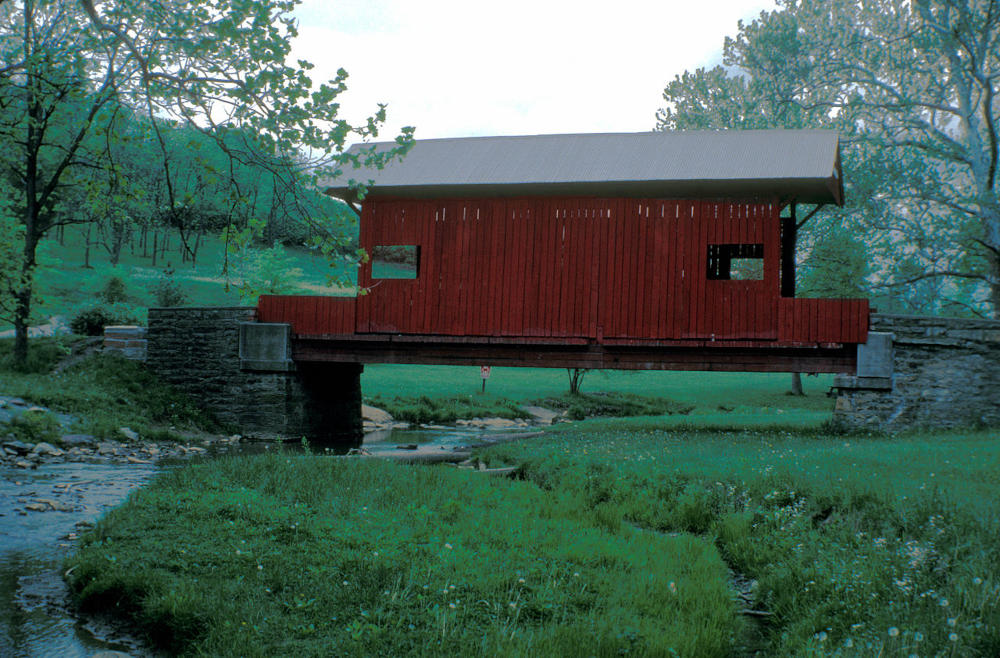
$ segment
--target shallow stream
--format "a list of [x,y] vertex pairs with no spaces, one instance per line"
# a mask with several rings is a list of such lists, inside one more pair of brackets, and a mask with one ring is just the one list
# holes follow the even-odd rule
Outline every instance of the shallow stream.
[[[119,463],[64,463],[47,463],[30,470],[0,465],[0,656],[14,658],[41,657],[85,657],[116,650],[132,656],[151,655],[147,649],[111,621],[77,616],[70,606],[61,571],[62,562],[71,551],[76,538],[108,510],[121,504],[130,492],[145,485],[157,471],[170,465]],[[500,432],[466,427],[430,427],[412,430],[391,430],[367,435],[364,450],[374,455],[398,455],[412,450],[450,452],[461,446],[481,443]],[[281,449],[301,450],[297,444],[265,444],[241,443],[210,449],[209,456],[257,453]],[[48,511],[33,511],[31,507],[43,507]]]

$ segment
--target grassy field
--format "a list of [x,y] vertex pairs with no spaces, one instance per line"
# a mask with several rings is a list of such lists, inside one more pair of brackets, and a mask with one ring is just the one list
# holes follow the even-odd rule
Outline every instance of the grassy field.
[[[196,265],[181,262],[177,232],[172,232],[169,239],[170,249],[152,266],[150,237],[146,257],[138,243],[133,251],[128,245],[122,250],[119,265],[111,266],[106,250],[99,246],[92,246],[90,252],[90,268],[85,268],[84,237],[79,228],[70,226],[65,229],[63,245],[51,237],[44,240],[40,248],[40,265],[36,274],[36,297],[33,324],[43,324],[52,316],[70,317],[82,307],[93,302],[111,277],[122,278],[131,302],[141,310],[156,305],[153,288],[163,277],[168,266],[173,271],[172,278],[186,298],[189,305],[236,305],[241,302],[237,290],[231,286],[227,292],[223,272],[224,246],[218,236],[205,235],[200,244]],[[343,263],[332,268],[327,260],[305,249],[287,248],[288,268],[302,271],[294,288],[302,294],[329,294],[346,293],[346,289],[330,287],[327,282],[328,273],[354,281],[354,271]],[[0,330],[10,327],[0,321]],[[238,267],[232,275],[238,279]]]
[[[957,433],[894,438],[803,436],[791,431],[669,430],[654,418],[574,423],[539,438],[488,449],[481,457],[491,464],[519,464],[520,480],[501,479],[454,469],[290,454],[220,460],[172,471],[102,520],[69,563],[71,588],[86,609],[116,610],[138,622],[158,646],[187,655],[683,655],[912,655],[983,656],[1000,654],[1000,447],[991,433]],[[733,583],[743,583],[744,598],[738,598]]]
[[[833,399],[825,396],[832,382],[832,376],[803,377],[804,396],[790,396],[790,375],[783,373],[746,373],[647,371],[595,371],[587,374],[583,386],[583,393],[611,392],[654,400],[665,400],[690,411],[659,417],[664,426],[726,429],[739,427],[780,425],[785,428],[815,428],[831,418]],[[534,403],[555,408],[568,399],[568,381],[566,370],[538,368],[492,368],[485,395],[481,393],[480,368],[470,366],[424,366],[375,364],[366,366],[362,378],[362,388],[368,402],[395,412],[417,405],[426,397],[428,406],[453,398],[474,403],[481,409],[469,415],[493,415],[510,418],[510,404]]]

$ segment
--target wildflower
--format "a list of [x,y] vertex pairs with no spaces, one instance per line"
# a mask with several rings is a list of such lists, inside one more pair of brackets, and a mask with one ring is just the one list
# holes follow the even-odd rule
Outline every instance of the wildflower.
[[444,546],[444,548],[448,550],[452,550],[453,546],[449,543],[445,543]]
[[975,577],[972,581],[974,585],[978,586],[982,585],[983,581],[981,577]]
[[853,648],[854,644],[853,640],[851,638],[847,638],[844,643],[845,648]]
[[677,587],[674,581],[670,581],[668,585],[668,588],[671,593],[676,595],[677,593]]
[[448,589],[451,590],[453,590],[457,587],[454,585],[449,585]]
[[258,564],[257,567],[258,571],[263,570],[263,566],[262,564]]
[[947,622],[948,626],[953,627],[957,626],[957,618],[952,617],[954,618],[948,618]]
[[954,632],[949,634],[949,640],[952,642],[957,642],[959,638],[960,637]]
[[924,638],[923,634],[918,631],[914,633],[914,637],[913,638],[915,642],[922,642]]
[[815,635],[815,638],[821,643],[826,641],[827,637],[828,637],[826,632],[825,631],[821,631]]
[[449,608],[452,609],[456,609],[456,605],[453,603],[449,603]]
[[942,607],[947,607],[949,604],[948,600],[943,597],[939,599],[939,605]]
[[899,634],[899,629],[896,627],[890,627],[888,630],[888,635],[891,637],[897,637]]
[[343,586],[347,586],[349,585],[349,581],[345,580],[342,583]]
[[523,585],[526,582],[524,578],[519,578],[518,581],[518,583]]
[[373,555],[374,557],[378,557],[379,555],[378,551],[373,551]]
[[578,572],[574,572],[573,576],[574,578],[578,578],[580,577],[580,573]]

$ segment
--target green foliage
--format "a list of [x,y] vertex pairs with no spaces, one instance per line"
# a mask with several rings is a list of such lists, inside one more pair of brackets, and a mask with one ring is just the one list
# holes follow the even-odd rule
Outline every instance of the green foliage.
[[109,278],[104,285],[99,294],[100,299],[108,304],[113,304],[127,302],[129,301],[129,297],[126,291],[126,285],[124,280],[119,276],[116,275]]
[[568,417],[573,420],[581,420],[588,417],[605,416],[613,417],[687,414],[693,409],[692,405],[681,404],[667,399],[641,395],[633,393],[599,392],[595,393],[586,393],[568,394],[558,397],[548,397],[534,401],[540,406],[552,409],[566,411]]
[[105,326],[126,325],[133,325],[139,322],[140,315],[135,307],[122,301],[112,303],[100,302],[89,305],[79,309],[71,319],[69,325],[72,332],[78,335],[91,336],[103,335]]
[[48,442],[57,443],[61,435],[61,426],[57,418],[43,409],[36,409],[32,408],[25,411],[11,420],[5,427],[0,426],[0,430],[6,430],[13,434],[17,439],[30,443]]
[[242,303],[255,304],[261,294],[289,294],[297,291],[304,273],[302,269],[294,266],[294,260],[280,243],[274,243],[270,249],[259,249],[255,247],[255,240],[263,231],[263,222],[252,222],[247,228],[239,230],[232,224],[223,231],[222,239],[226,246],[227,262],[227,287],[229,283],[229,276],[235,275],[234,285],[239,293]]
[[658,422],[633,422],[628,425],[588,422],[563,427],[546,438],[489,448],[483,457],[487,463],[520,464],[522,476],[551,492],[581,502],[597,522],[616,509],[622,522],[661,532],[694,532],[712,538],[730,567],[745,578],[755,580],[753,609],[771,613],[756,651],[763,655],[911,655],[989,655],[1000,627],[1000,509],[993,493],[1000,450],[991,433],[914,435],[900,438],[863,437],[856,441],[819,434],[809,438],[786,430],[729,432],[664,431]]
[[[342,235],[345,209],[316,190],[317,179],[341,173],[339,167],[361,164],[378,167],[405,151],[412,141],[412,128],[405,128],[393,148],[342,155],[347,140],[375,138],[386,114],[383,106],[359,126],[337,117],[347,74],[341,69],[333,80],[317,85],[309,78],[310,62],[288,60],[297,28],[291,13],[296,0],[190,0],[180,12],[174,0],[128,0],[119,3],[65,2],[0,3],[0,46],[4,75],[0,77],[0,162],[8,180],[32,181],[15,189],[12,202],[24,227],[21,275],[3,290],[0,300],[6,310],[14,296],[17,334],[15,359],[27,360],[27,324],[30,317],[37,245],[54,228],[75,223],[95,224],[114,265],[135,231],[153,226],[176,228],[183,244],[182,260],[195,259],[201,233],[267,216],[273,240],[278,240],[286,223],[309,223],[307,238],[331,254],[350,240]],[[9,241],[4,230],[0,258],[1,275],[8,280]],[[135,107],[149,111],[141,118]]]
[[528,418],[529,414],[521,410],[515,402],[503,399],[492,399],[474,395],[454,395],[445,397],[411,396],[399,396],[391,398],[385,398],[376,395],[370,399],[370,404],[387,411],[397,420],[413,423],[450,423],[460,419],[494,417],[510,419]]
[[71,590],[85,609],[114,609],[149,629],[158,645],[173,652],[219,655],[539,655],[725,655],[740,628],[727,587],[725,569],[710,541],[689,536],[666,536],[619,525],[613,532],[600,525],[566,490],[544,491],[530,483],[499,479],[447,468],[413,468],[377,461],[279,455],[221,460],[171,471],[102,520],[67,565]]
[[0,177],[0,320],[13,320],[15,313],[14,293],[23,285],[23,274],[22,269],[25,231],[11,204],[11,195],[5,181]]
[[172,271],[161,275],[150,287],[150,291],[153,296],[156,307],[179,307],[185,305],[188,300],[188,296],[181,287],[175,280]]
[[78,417],[76,430],[102,437],[116,437],[121,426],[131,427],[145,437],[156,436],[164,440],[175,437],[177,430],[218,430],[220,426],[185,395],[156,378],[140,364],[115,355],[91,355],[64,369],[55,368],[66,357],[70,344],[60,339],[32,339],[33,347],[27,368],[16,367],[11,356],[13,340],[0,338],[0,393],[29,400],[35,404]]
[[814,2],[779,0],[778,8],[740,25],[737,36],[725,39],[724,67],[683,73],[667,85],[658,119],[659,129],[805,127],[838,129],[842,135],[846,208],[838,213],[820,212],[816,224],[836,226],[835,216],[844,216],[855,243],[830,244],[826,235],[803,235],[809,267],[847,262],[849,277],[835,267],[818,271],[810,285],[816,291],[822,278],[836,279],[834,291],[856,287],[863,272],[855,261],[866,260],[873,266],[867,276],[869,290],[879,294],[878,306],[897,311],[967,315],[996,315],[1000,308],[1000,198],[996,173],[1000,109],[992,83],[1000,69],[1000,24],[989,0],[954,2],[946,0],[852,2],[845,0]]
[[[33,340],[33,349],[26,362],[19,364],[15,363],[13,356],[13,342],[8,339],[0,339],[0,373],[19,373],[31,375],[46,375],[69,353],[70,349],[67,339],[60,337],[41,337]],[[0,386],[0,393],[6,392]]]

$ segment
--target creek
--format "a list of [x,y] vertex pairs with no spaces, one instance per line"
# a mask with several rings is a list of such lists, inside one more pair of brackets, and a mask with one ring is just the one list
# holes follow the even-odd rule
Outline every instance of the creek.
[[[183,461],[163,460],[157,464],[62,462],[43,463],[30,470],[0,464],[0,656],[16,658],[61,656],[71,658],[118,652],[134,656],[152,655],[149,650],[112,619],[78,615],[71,606],[62,574],[62,561],[72,552],[75,540],[109,510],[121,504],[131,492],[145,485],[159,471]],[[464,427],[439,427],[415,429],[393,429],[366,435],[364,450],[375,456],[399,456],[410,451],[446,454],[462,446],[491,442],[491,437],[512,437],[495,431]],[[241,443],[211,446],[205,456],[193,459],[209,459],[224,455],[261,453],[273,450],[306,450],[301,444]]]

